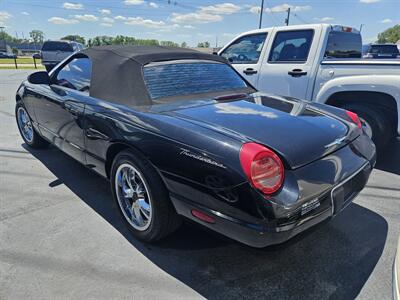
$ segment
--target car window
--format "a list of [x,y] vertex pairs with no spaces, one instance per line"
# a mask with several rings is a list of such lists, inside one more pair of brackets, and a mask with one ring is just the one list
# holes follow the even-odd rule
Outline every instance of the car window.
[[270,53],[268,62],[306,62],[312,41],[313,35],[314,34],[313,30],[300,30],[296,31],[282,31],[277,33],[274,40]]
[[237,64],[253,64],[257,63],[264,44],[265,40],[267,36],[267,33],[262,33],[258,34],[255,34],[244,36],[240,38],[235,41],[220,54],[231,62]]
[[153,100],[161,98],[183,96],[219,92],[223,91],[243,89],[248,87],[246,83],[229,65],[222,63],[198,62],[184,63],[175,63],[148,65],[143,68],[144,79],[150,96]]
[[55,41],[48,41],[43,44],[42,51],[58,51],[71,52],[73,51],[72,47],[69,43],[65,42]]
[[369,52],[369,53],[376,54],[399,54],[399,51],[396,45],[371,45]]
[[331,31],[328,36],[327,46],[324,55],[324,57],[328,59],[337,58],[361,58],[362,44],[361,36],[359,33],[336,31]]
[[60,70],[59,70],[53,83],[57,85],[65,87],[84,92],[89,92],[91,75],[92,64],[89,58],[74,58]]

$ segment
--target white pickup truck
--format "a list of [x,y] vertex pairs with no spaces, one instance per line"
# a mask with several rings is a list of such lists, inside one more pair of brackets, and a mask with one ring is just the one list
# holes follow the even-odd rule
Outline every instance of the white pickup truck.
[[331,105],[347,109],[356,112],[362,121],[365,131],[371,136],[378,148],[382,149],[393,136],[400,134],[399,114],[400,110],[400,60],[360,60],[361,55],[362,43],[360,32],[354,28],[336,25],[320,24],[266,28],[242,33],[220,50],[218,54],[228,59],[237,71],[241,73],[244,77],[260,91],[294,97]]

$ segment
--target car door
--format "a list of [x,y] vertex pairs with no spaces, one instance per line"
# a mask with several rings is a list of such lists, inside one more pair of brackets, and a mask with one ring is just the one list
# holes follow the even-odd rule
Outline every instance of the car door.
[[63,151],[79,161],[83,162],[84,140],[83,123],[85,102],[90,86],[91,63],[88,57],[77,56],[72,58],[62,65],[52,73],[49,86],[41,87],[44,89],[39,93],[44,96],[37,100],[35,107],[36,114],[42,134],[50,140]]
[[249,82],[256,87],[258,76],[258,72],[260,65],[260,56],[264,47],[268,32],[262,32],[260,33],[254,33],[245,35],[238,38],[231,43],[226,47],[221,50],[219,54],[229,60],[235,69]]
[[313,68],[313,64],[318,43],[313,43],[315,33],[313,29],[289,30],[283,29],[275,32],[273,38],[273,42],[269,49],[269,53],[265,55],[264,60],[260,69],[260,75],[257,88],[261,91],[287,96],[291,96],[303,99],[308,99],[308,88]]

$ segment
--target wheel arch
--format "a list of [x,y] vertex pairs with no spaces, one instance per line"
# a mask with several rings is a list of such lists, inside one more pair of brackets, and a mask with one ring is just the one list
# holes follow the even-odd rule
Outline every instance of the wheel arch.
[[337,107],[342,107],[347,104],[356,104],[365,105],[371,108],[377,108],[383,111],[388,116],[393,127],[393,129],[397,129],[399,125],[398,115],[398,104],[395,98],[391,95],[387,93],[379,91],[364,91],[339,91],[332,94],[328,97],[325,103]]

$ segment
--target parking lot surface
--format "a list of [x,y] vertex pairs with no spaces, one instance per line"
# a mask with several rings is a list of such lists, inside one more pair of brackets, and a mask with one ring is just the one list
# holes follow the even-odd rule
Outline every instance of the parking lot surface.
[[125,228],[112,201],[108,182],[53,147],[40,151],[27,148],[20,137],[14,118],[15,92],[22,80],[32,71],[14,70],[0,70],[0,299],[63,299],[67,298],[112,299],[136,299],[143,297],[162,299],[193,298],[227,299],[250,298],[305,299],[390,299],[392,295],[391,273],[395,249],[400,230],[400,139],[393,141],[378,163],[365,189],[343,213],[334,219],[305,233],[282,245],[261,249],[253,249],[204,230],[192,224],[185,224],[177,233],[163,241],[152,245],[144,244],[134,239]]

